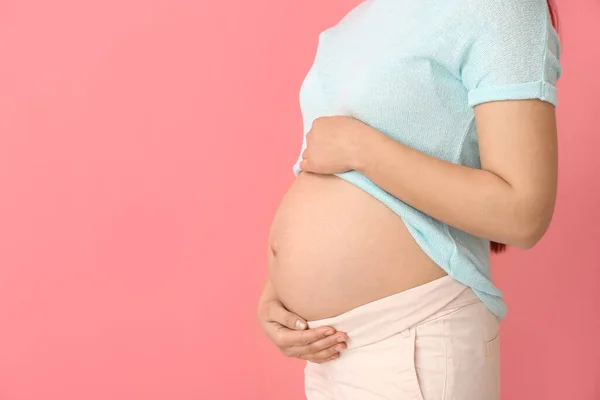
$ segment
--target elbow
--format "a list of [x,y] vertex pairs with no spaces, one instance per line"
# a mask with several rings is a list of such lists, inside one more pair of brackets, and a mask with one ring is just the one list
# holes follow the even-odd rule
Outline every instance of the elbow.
[[539,234],[531,233],[529,234],[521,234],[517,239],[516,237],[514,241],[511,245],[522,250],[526,250],[530,249],[536,245],[544,234]]
[[513,234],[513,241],[512,246],[524,250],[532,249],[543,237],[548,229],[551,219],[537,220],[531,220],[517,224],[518,228]]
[[554,212],[555,196],[527,196],[521,195],[516,197],[510,208],[510,214],[504,216],[503,220],[509,223],[509,226],[505,226],[508,239],[505,243],[511,246],[524,250],[531,249],[540,241],[547,231],[550,225]]

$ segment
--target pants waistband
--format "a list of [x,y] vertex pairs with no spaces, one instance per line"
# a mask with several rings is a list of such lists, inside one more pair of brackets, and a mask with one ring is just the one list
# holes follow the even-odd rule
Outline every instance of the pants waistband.
[[450,312],[455,309],[463,306],[481,301],[478,297],[469,287],[447,275],[433,281],[362,305],[339,315],[333,317],[311,321],[307,321],[309,328],[316,328],[322,326],[331,326],[340,331],[346,332],[349,337],[347,344],[348,349],[363,346],[381,340],[419,324],[443,315],[444,311]]

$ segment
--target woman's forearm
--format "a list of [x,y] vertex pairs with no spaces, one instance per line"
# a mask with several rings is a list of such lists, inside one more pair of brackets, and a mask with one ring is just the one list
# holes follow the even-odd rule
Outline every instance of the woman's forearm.
[[542,231],[543,217],[536,218],[535,207],[499,176],[489,171],[462,166],[436,158],[402,144],[365,124],[365,139],[361,154],[356,157],[356,170],[362,173],[387,192],[425,213],[449,225],[474,235],[521,248],[529,248],[538,240]]

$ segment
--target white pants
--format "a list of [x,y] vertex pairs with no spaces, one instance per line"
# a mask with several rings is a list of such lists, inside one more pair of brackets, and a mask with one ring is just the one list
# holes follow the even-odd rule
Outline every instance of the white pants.
[[428,283],[366,304],[334,317],[307,322],[310,328],[327,325],[349,334],[348,347],[340,353],[339,358],[320,364],[307,362],[305,369],[305,392],[308,400],[500,400],[499,320],[490,312],[472,290],[449,276]]

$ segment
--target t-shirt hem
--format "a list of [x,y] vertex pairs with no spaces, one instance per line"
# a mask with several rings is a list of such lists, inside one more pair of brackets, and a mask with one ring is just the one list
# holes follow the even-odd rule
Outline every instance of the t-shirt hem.
[[[401,218],[416,242],[430,258],[452,277],[465,285],[471,287],[475,293],[492,313],[502,320],[508,311],[502,296],[502,292],[496,287],[489,277],[485,276],[476,266],[463,259],[453,260],[457,253],[455,248],[452,254],[448,254],[439,246],[432,246],[431,239],[410,223],[410,213],[423,213],[409,206],[401,211],[399,207],[402,202],[378,186],[367,177],[355,170],[334,174],[339,177],[357,186],[385,204]],[[457,245],[449,235],[454,246]]]

